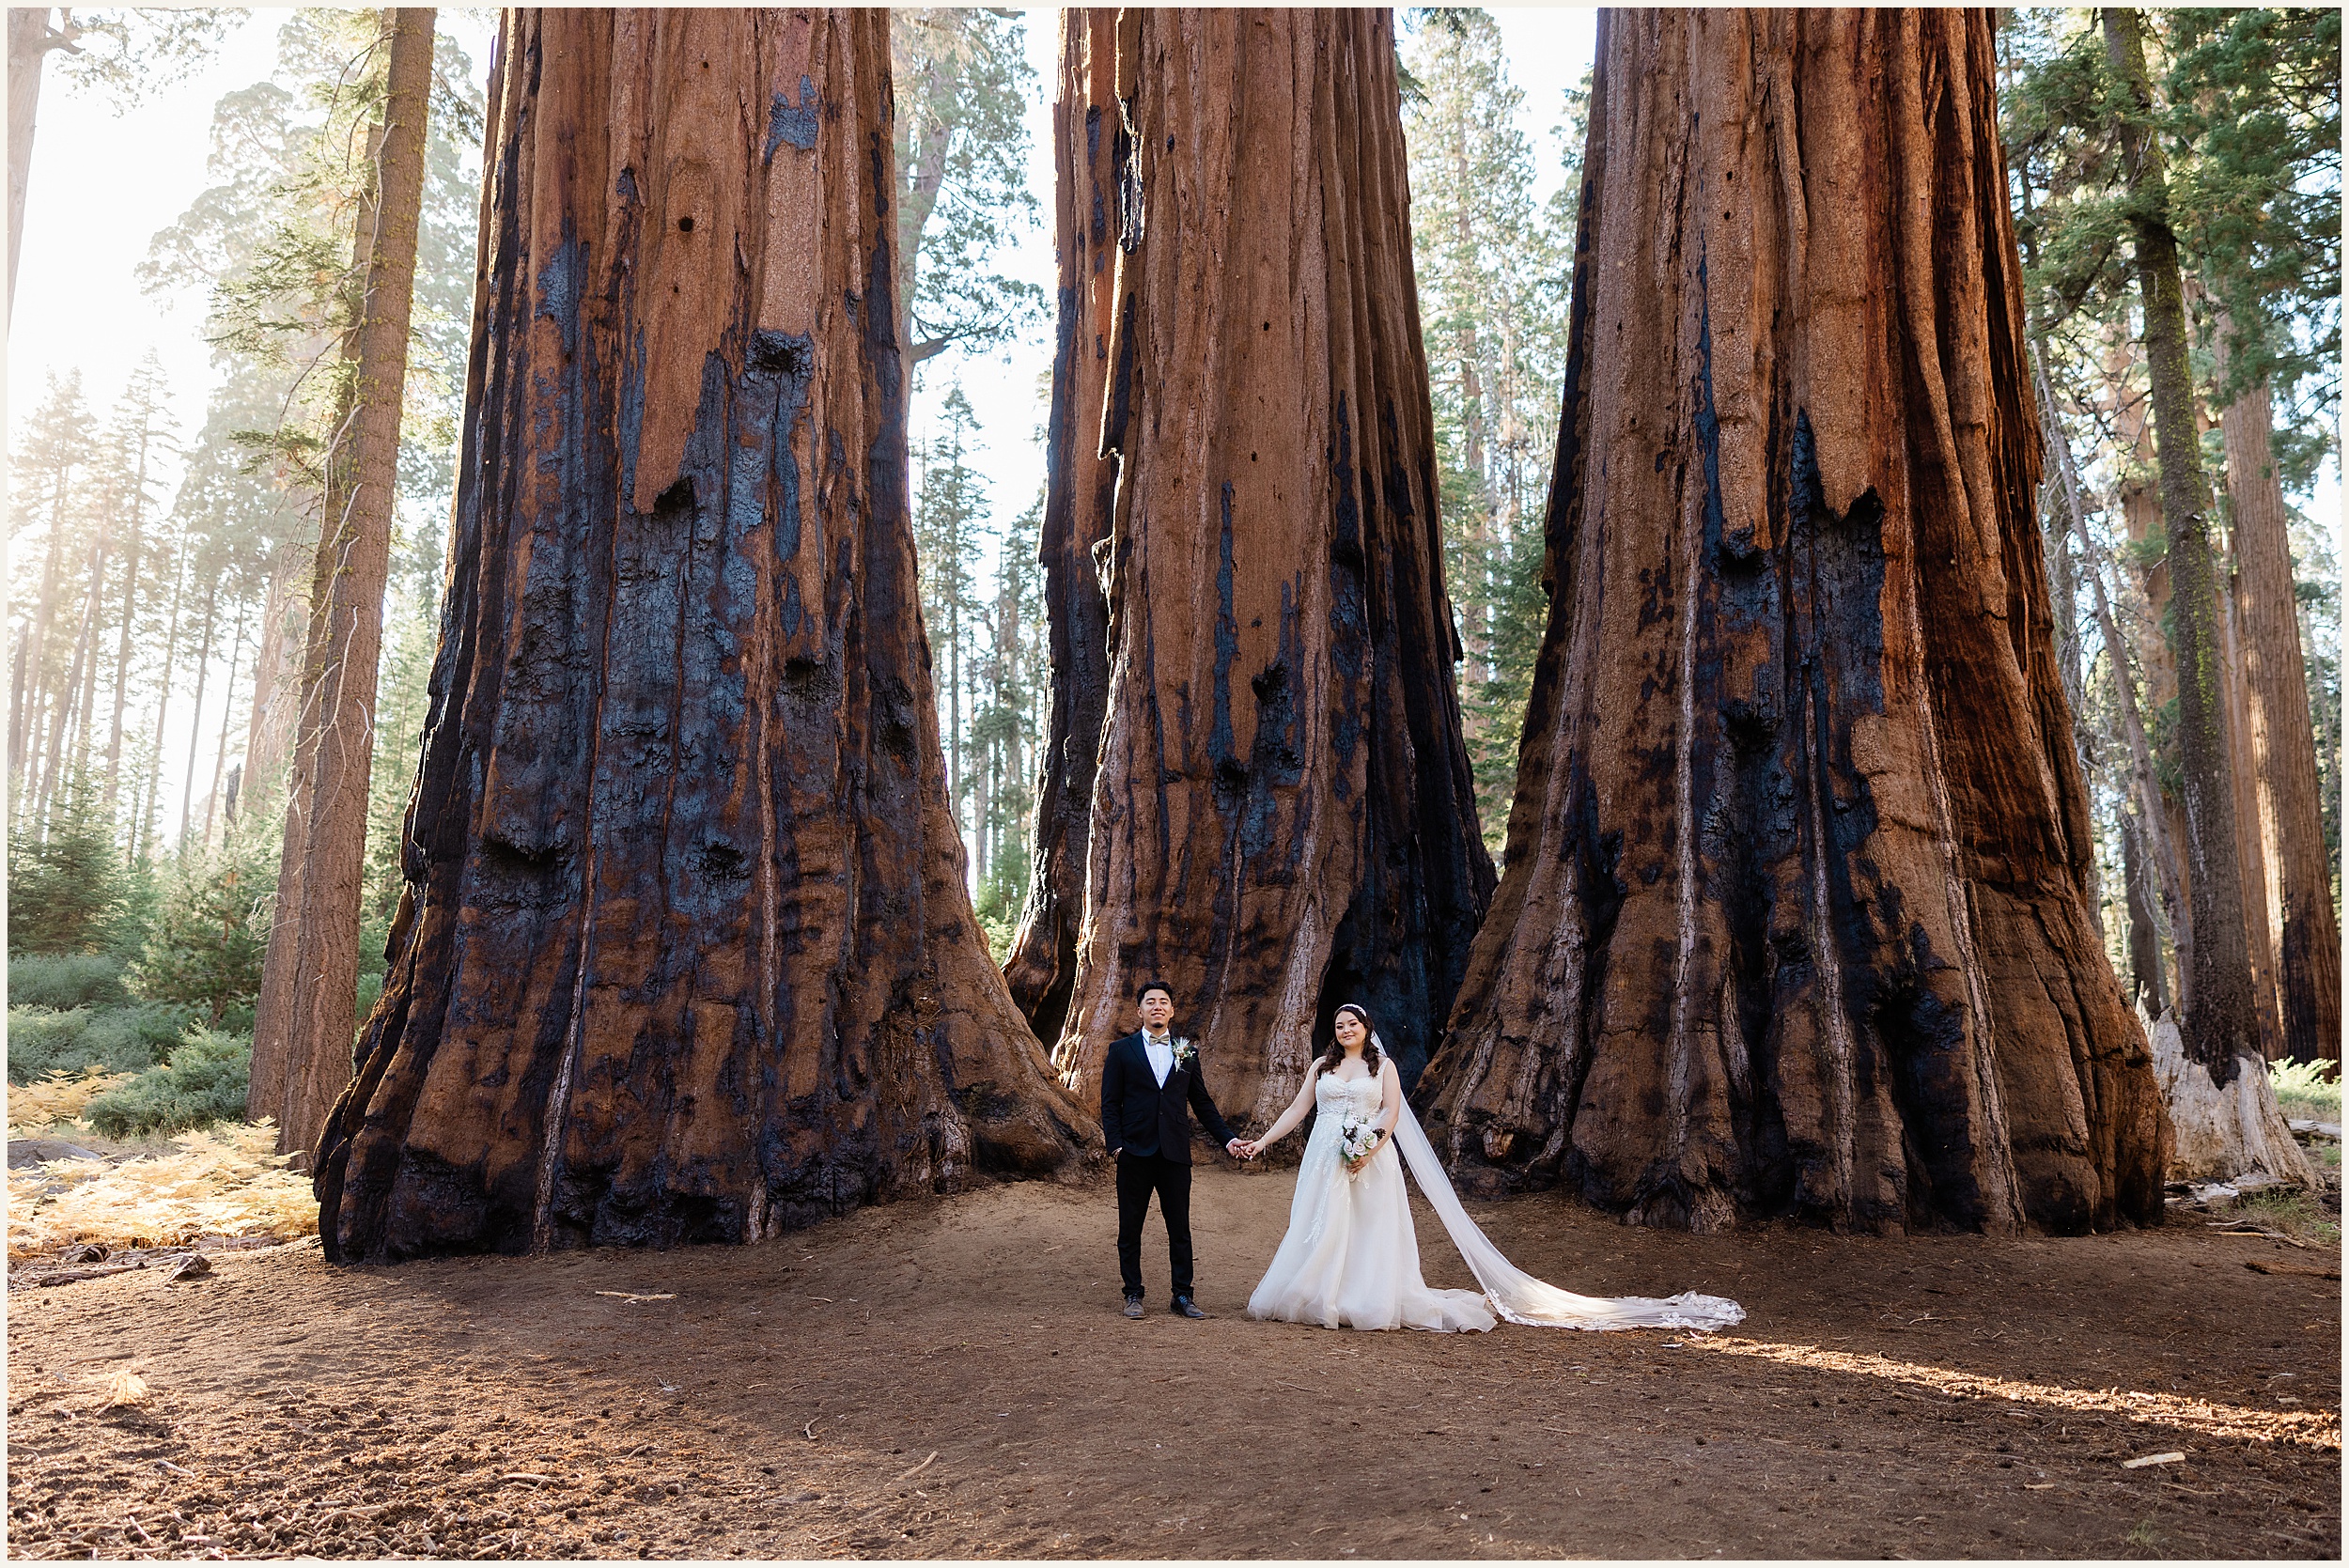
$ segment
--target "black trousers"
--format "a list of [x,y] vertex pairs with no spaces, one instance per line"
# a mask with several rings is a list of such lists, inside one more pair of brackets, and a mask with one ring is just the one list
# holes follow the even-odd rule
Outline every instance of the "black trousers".
[[1117,1189],[1119,1219],[1117,1247],[1124,1294],[1130,1298],[1144,1295],[1141,1266],[1141,1235],[1152,1194],[1157,1193],[1168,1237],[1174,1296],[1186,1297],[1193,1292],[1193,1258],[1189,1212],[1192,1166],[1154,1154],[1146,1157],[1123,1152],[1117,1157]]

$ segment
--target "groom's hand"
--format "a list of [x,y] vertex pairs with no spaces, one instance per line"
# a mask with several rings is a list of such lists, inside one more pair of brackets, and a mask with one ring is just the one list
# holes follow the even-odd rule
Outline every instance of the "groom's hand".
[[1225,1146],[1227,1155],[1237,1159],[1244,1159],[1248,1157],[1244,1141],[1236,1137],[1227,1141]]

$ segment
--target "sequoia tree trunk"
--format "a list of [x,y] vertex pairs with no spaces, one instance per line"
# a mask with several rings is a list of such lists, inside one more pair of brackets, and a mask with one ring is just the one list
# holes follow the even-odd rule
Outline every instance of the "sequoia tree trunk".
[[[1080,694],[1056,705],[1047,755],[1098,754],[1086,817],[1064,808],[1037,824],[1042,883],[1021,972],[1024,995],[1048,1001],[1062,972],[1070,986],[1054,1059],[1072,1087],[1090,1078],[1108,1041],[1129,1025],[1132,987],[1151,978],[1172,985],[1181,1031],[1201,1037],[1211,1090],[1233,1120],[1263,1126],[1292,1097],[1337,1003],[1364,1003],[1410,1082],[1444,1017],[1493,881],[1476,818],[1453,669],[1458,651],[1442,582],[1432,420],[1413,274],[1392,23],[1386,10],[1128,10],[1069,21],[1062,158],[1104,197],[1097,228],[1090,189],[1063,201],[1063,233],[1085,228],[1066,288],[1054,475],[1065,506],[1045,552],[1060,572],[1047,607],[1081,672],[1095,630],[1081,563],[1092,555],[1106,601],[1106,697],[1094,731]],[[1067,886],[1048,879],[1080,850],[1087,869],[1072,958],[1066,954]],[[1112,223],[1117,245],[1108,297],[1098,291]]]
[[1109,537],[1119,459],[1099,445],[1119,207],[1118,172],[1133,156],[1115,90],[1115,9],[1070,8],[1061,11],[1062,70],[1054,110],[1058,325],[1048,441],[1047,497],[1041,531],[1050,697],[1048,738],[1042,748],[1030,891],[1004,970],[1012,996],[1040,1040],[1060,1039],[1075,981],[1097,761],[1109,683],[1107,599],[1096,550]]
[[2299,630],[2286,510],[2272,453],[2270,393],[2262,381],[2221,411],[2235,565],[2234,609],[2239,619],[2252,780],[2256,787],[2257,815],[2242,826],[2261,838],[2265,883],[2246,893],[2263,900],[2276,944],[2275,963],[2283,1053],[2295,1061],[2339,1060],[2342,1052],[2341,945],[2322,824],[2315,745]]
[[1503,876],[1439,1054],[1420,1088],[1431,1135],[1465,1182],[1484,1191],[1562,1182],[1637,1222],[1701,1227],[1780,1213],[1856,1228],[2079,1229],[2160,1216],[2164,1126],[2147,1044],[2097,939],[2084,901],[2091,832],[2057,666],[2034,495],[2042,463],[1995,102],[1992,27],[1984,11],[1602,11],[1575,267],[1566,385],[1546,537],[1550,615],[1534,676]]
[[335,1258],[391,1258],[438,1250],[757,1239],[862,1202],[958,1186],[975,1169],[1051,1170],[1094,1134],[1014,1010],[972,912],[948,801],[918,602],[907,487],[906,397],[893,293],[887,12],[879,10],[509,10],[493,73],[482,255],[444,617],[386,986],[319,1154],[322,1234]]
[[2225,709],[2226,683],[2215,565],[2208,534],[2210,494],[2201,466],[2181,272],[2167,204],[2166,164],[2160,138],[2144,121],[2151,112],[2139,12],[2129,8],[2104,8],[2102,15],[2108,56],[2134,105],[2120,116],[2118,125],[2129,187],[2128,219],[2138,274],[2171,593],[2170,637],[2178,675],[2178,729],[2186,820],[2186,852],[2192,930],[2191,973],[2185,977],[2185,1052],[2224,1088],[2243,1062],[2263,1062],[2247,935]]

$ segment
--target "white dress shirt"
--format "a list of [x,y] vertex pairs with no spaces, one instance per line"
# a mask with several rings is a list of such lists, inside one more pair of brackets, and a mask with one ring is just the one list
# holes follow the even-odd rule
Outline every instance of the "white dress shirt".
[[1162,1034],[1154,1035],[1145,1031],[1143,1036],[1145,1054],[1156,1077],[1159,1086],[1163,1088],[1174,1063],[1174,1055],[1171,1036]]

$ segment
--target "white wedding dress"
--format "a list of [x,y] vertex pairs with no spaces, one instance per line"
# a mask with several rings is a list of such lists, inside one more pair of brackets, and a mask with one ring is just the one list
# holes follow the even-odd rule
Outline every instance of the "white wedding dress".
[[[1741,1322],[1744,1311],[1733,1300],[1689,1293],[1665,1298],[1594,1298],[1563,1291],[1514,1268],[1467,1215],[1407,1102],[1394,1130],[1357,1172],[1347,1172],[1339,1152],[1340,1127],[1349,1114],[1363,1123],[1377,1118],[1381,1090],[1376,1074],[1346,1082],[1325,1071],[1315,1076],[1315,1120],[1298,1175],[1288,1230],[1247,1307],[1250,1317],[1368,1329],[1486,1330],[1501,1317],[1522,1325],[1602,1329],[1657,1327],[1711,1330]],[[1423,1282],[1402,1168],[1405,1161],[1484,1291],[1431,1289]]]

